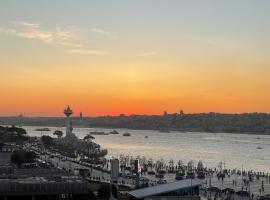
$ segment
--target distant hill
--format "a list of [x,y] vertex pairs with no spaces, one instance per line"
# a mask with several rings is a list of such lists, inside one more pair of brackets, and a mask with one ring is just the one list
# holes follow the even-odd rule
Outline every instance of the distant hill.
[[[255,113],[233,114],[211,113],[189,114],[179,113],[169,114],[165,113],[164,115],[133,115],[127,116],[123,115],[117,116],[85,117],[81,120],[78,116],[73,118],[73,123],[74,127],[97,127],[120,128],[137,129],[160,130],[196,131],[207,132],[220,132],[237,133],[270,134],[270,114],[264,113]],[[0,124],[5,125],[34,126],[54,126],[58,127],[65,126],[65,117],[21,117],[0,117]]]

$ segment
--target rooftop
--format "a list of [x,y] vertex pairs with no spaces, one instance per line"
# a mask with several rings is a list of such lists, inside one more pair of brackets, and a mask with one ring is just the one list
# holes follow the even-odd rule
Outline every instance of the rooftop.
[[151,187],[144,188],[135,190],[128,192],[128,194],[138,199],[156,195],[164,193],[171,192],[177,190],[189,188],[199,186],[202,184],[202,181],[198,179],[186,179],[184,180],[178,181],[171,183],[163,184]]

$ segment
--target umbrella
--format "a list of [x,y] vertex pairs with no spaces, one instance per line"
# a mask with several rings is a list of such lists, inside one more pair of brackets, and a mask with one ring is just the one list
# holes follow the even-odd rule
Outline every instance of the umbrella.
[[246,191],[244,191],[240,190],[242,191],[237,191],[236,194],[242,196],[249,196],[249,193]]
[[217,187],[209,187],[207,190],[211,192],[220,192],[221,190]]
[[226,193],[226,192],[231,193],[235,193],[235,190],[231,188],[226,188],[222,190],[222,191]]

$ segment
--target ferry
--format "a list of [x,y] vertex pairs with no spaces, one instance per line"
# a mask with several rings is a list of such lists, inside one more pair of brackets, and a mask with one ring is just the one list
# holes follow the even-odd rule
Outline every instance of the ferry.
[[127,132],[122,135],[124,136],[131,136],[130,133]]
[[35,131],[52,131],[48,128],[36,128]]
[[111,134],[118,134],[120,133],[115,130],[114,130],[109,133]]
[[107,133],[100,131],[94,131],[89,133],[92,135],[109,135],[109,133]]

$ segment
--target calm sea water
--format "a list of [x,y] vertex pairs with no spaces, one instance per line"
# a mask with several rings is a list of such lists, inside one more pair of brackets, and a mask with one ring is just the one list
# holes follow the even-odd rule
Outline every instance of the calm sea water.
[[[175,132],[167,133],[162,133],[157,131],[139,130],[115,129],[121,134],[117,135],[95,135],[95,142],[99,144],[104,148],[108,149],[108,157],[118,157],[122,154],[136,157],[138,155],[155,160],[164,159],[164,161],[168,161],[172,159],[176,162],[181,159],[185,164],[192,159],[196,163],[201,159],[206,167],[217,167],[220,161],[224,162],[226,168],[235,169],[233,168],[251,170],[269,172],[270,174],[270,135],[255,135],[241,134],[219,133],[188,132],[186,133]],[[65,132],[65,128],[48,127],[52,130],[49,132],[43,132],[35,131],[36,127],[26,126],[28,127],[24,127],[31,136],[51,135],[57,129]],[[91,131],[101,131],[108,132],[113,129],[93,128],[74,128],[73,132],[81,139]],[[126,132],[128,132],[132,135],[128,138],[121,135]],[[148,135],[148,139],[144,137]],[[263,149],[256,149],[260,147]]]

